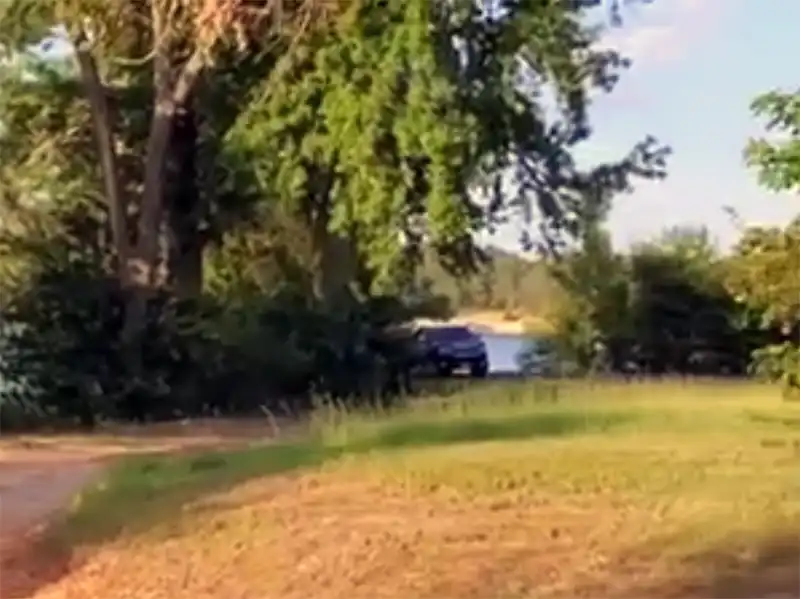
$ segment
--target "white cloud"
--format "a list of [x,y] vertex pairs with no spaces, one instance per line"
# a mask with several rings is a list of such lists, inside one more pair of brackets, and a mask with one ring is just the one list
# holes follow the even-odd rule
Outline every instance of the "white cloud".
[[668,64],[678,62],[689,54],[695,42],[703,36],[707,34],[719,13],[721,0],[658,0],[626,16],[626,23],[618,28],[610,29],[599,42],[602,47],[612,48],[634,61],[635,65],[646,65]]
[[676,28],[665,25],[649,25],[637,27],[627,32],[619,33],[615,32],[607,37],[603,45],[615,49],[638,64],[645,61],[649,63],[655,62],[662,63],[675,62],[682,54],[680,34]]

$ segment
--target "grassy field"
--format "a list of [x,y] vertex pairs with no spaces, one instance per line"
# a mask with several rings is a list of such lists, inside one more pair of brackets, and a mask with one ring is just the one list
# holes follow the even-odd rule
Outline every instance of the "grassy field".
[[70,558],[55,582],[39,589],[37,597],[280,597],[363,598],[400,597],[504,598],[607,597],[796,597],[800,588],[800,405],[782,401],[774,388],[732,383],[505,383],[477,387],[448,398],[429,398],[395,410],[350,411],[343,407],[319,409],[310,422],[279,443],[219,454],[127,459],[81,496],[47,540],[50,550]]

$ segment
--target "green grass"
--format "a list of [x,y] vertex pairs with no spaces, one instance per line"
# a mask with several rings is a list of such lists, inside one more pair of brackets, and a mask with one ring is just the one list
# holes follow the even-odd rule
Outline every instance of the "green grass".
[[521,495],[548,491],[566,494],[612,494],[661,511],[668,521],[674,497],[684,494],[697,504],[694,522],[698,528],[715,518],[717,534],[731,518],[751,519],[754,525],[762,525],[754,509],[781,515],[780,502],[800,497],[800,476],[791,477],[800,459],[800,406],[781,401],[778,389],[743,383],[641,383],[637,384],[531,383],[514,382],[476,386],[445,398],[431,397],[400,408],[359,411],[339,407],[319,408],[301,440],[220,453],[196,455],[127,458],[113,468],[102,481],[85,491],[54,532],[54,538],[69,544],[99,542],[123,534],[135,534],[175,518],[198,497],[228,488],[249,479],[305,468],[354,468],[419,492],[443,487],[477,495],[517,489]]
[[173,456],[134,456],[122,459],[98,482],[88,488],[77,497],[63,519],[54,526],[48,541],[68,544],[101,542],[123,533],[138,533],[163,520],[175,517],[185,505],[203,494],[226,488],[255,477],[266,476],[300,468],[318,466],[334,454],[316,441],[308,441],[247,448],[242,450]]

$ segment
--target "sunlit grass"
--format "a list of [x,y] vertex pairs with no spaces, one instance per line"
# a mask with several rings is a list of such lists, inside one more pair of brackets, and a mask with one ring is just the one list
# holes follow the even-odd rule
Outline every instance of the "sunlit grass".
[[[800,556],[791,539],[800,538],[800,405],[782,401],[779,390],[754,384],[695,382],[595,383],[538,381],[479,385],[389,408],[351,409],[342,404],[319,406],[297,440],[234,451],[181,456],[128,458],[82,496],[50,539],[71,547],[91,545],[92,567],[67,579],[62,590],[91,588],[104,597],[120,585],[157,595],[167,585],[176,599],[214,587],[222,595],[301,596],[359,597],[394,596],[500,596],[556,598],[579,595],[654,596],[689,579],[695,590],[673,592],[675,596],[730,596],[731,588],[757,595],[795,585],[792,565]],[[165,551],[193,565],[191,577],[164,562]]]
[[[473,500],[502,495],[509,501],[524,502],[557,498],[610,498],[650,513],[654,517],[636,541],[652,543],[654,547],[680,547],[679,552],[690,553],[729,539],[790,530],[800,531],[800,406],[782,401],[774,389],[755,385],[701,383],[588,384],[570,383],[552,387],[506,386],[486,395],[467,393],[451,399],[410,406],[392,414],[358,414],[322,425],[322,438],[348,447],[407,447],[403,452],[373,452],[367,457],[353,457],[344,465],[337,465],[343,476],[368,475],[416,494],[447,492]],[[488,441],[432,448],[443,440]]]
[[177,457],[141,457],[125,459],[101,483],[83,493],[56,534],[67,543],[96,541],[146,530],[180,514],[183,507],[200,497],[258,477],[300,469],[332,469],[344,476],[366,477],[414,495],[448,492],[467,499],[501,495],[510,501],[525,502],[547,497],[608,497],[656,514],[659,530],[649,537],[683,535],[699,527],[708,541],[740,529],[786,526],[800,517],[800,406],[781,401],[779,391],[759,385],[719,383],[618,383],[513,382],[475,387],[445,398],[431,397],[398,407],[352,410],[343,405],[320,406],[311,419],[306,437],[299,441],[248,448],[240,451]]
[[600,433],[606,435],[632,431],[678,434],[694,431],[729,434],[737,429],[790,432],[793,425],[800,431],[800,406],[781,401],[779,392],[772,387],[739,383],[608,382],[596,383],[553,381],[524,382],[514,381],[490,385],[476,385],[446,397],[429,397],[396,407],[352,410],[341,404],[320,406],[311,421],[312,434],[328,445],[345,447],[364,444],[366,439],[373,439],[379,449],[387,438],[398,440],[387,445],[422,445],[461,441]]

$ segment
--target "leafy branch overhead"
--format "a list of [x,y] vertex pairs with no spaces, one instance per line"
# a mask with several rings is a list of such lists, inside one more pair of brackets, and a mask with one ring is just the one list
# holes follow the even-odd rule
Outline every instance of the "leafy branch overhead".
[[[730,279],[742,300],[764,309],[767,318],[781,325],[791,326],[800,321],[800,206],[797,218],[785,228],[754,228],[747,231],[736,250],[740,258]],[[745,153],[748,164],[757,170],[760,179],[770,190],[794,193],[800,192],[800,90],[792,93],[774,91],[761,96],[753,102],[752,109],[756,115],[767,119],[767,130],[773,134],[773,138],[752,140],[748,143]]]
[[[126,328],[136,335],[143,330],[146,299],[144,292],[162,284],[159,238],[165,205],[165,171],[176,117],[189,101],[204,70],[228,47],[236,47],[239,52],[246,52],[250,43],[289,43],[326,19],[331,6],[320,2],[268,2],[255,4],[238,0],[195,1],[155,0],[148,2],[107,3],[90,0],[53,0],[46,2],[12,0],[3,4],[0,22],[0,40],[4,49],[13,57],[30,51],[32,47],[49,49],[61,40],[74,54],[85,96],[88,101],[115,251],[119,281],[122,287],[137,291],[131,295]],[[118,124],[108,93],[110,85],[127,74],[118,66],[127,62],[140,65],[151,78],[150,116],[141,169],[141,186],[133,198],[126,190],[125,175],[120,167]],[[137,215],[135,227],[130,226],[129,214],[133,205]]]
[[612,194],[629,189],[634,177],[663,176],[667,150],[648,138],[620,160],[588,169],[579,168],[572,152],[591,135],[588,111],[589,98],[595,89],[610,91],[627,63],[615,53],[595,48],[595,33],[582,25],[582,9],[569,3],[516,2],[494,12],[465,1],[450,3],[413,0],[406,2],[364,2],[347,12],[334,33],[303,43],[292,64],[268,82],[266,91],[242,114],[230,137],[244,153],[241,159],[254,164],[260,181],[289,205],[304,205],[310,198],[336,232],[354,235],[362,252],[382,279],[389,277],[408,250],[426,241],[457,269],[474,233],[517,215],[527,222],[526,243],[551,241],[565,232],[575,233],[584,213],[606,210]]
[[[759,369],[771,378],[782,380],[787,388],[800,388],[800,207],[798,216],[784,228],[750,228],[735,249],[735,257],[729,270],[728,283],[739,301],[762,314],[764,328],[779,326],[784,334],[783,342],[760,350],[756,356]],[[756,115],[767,119],[767,130],[773,134],[771,139],[750,140],[745,152],[747,163],[757,170],[760,181],[771,191],[800,193],[800,90],[791,93],[774,91],[761,96],[753,102],[752,109]]]
[[800,89],[792,93],[774,91],[758,97],[752,104],[753,113],[767,119],[767,130],[775,135],[770,139],[759,139],[751,140],[746,149],[747,163],[758,170],[761,182],[771,190],[800,193]]

